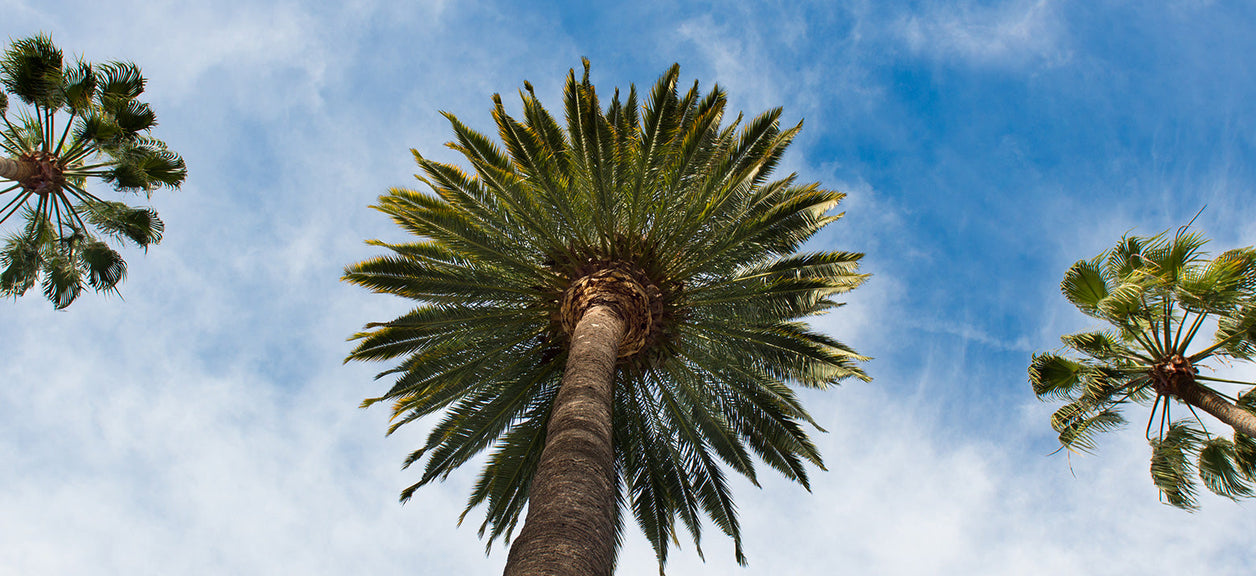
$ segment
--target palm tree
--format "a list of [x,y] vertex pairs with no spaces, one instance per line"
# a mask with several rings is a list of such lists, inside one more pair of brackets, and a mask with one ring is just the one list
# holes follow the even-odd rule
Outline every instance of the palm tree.
[[[1126,236],[1112,249],[1095,258],[1074,263],[1060,285],[1064,295],[1084,313],[1108,323],[1112,328],[1063,336],[1063,343],[1073,354],[1035,354],[1029,368],[1029,380],[1040,399],[1063,399],[1067,402],[1050,419],[1064,449],[1090,451],[1096,447],[1092,435],[1123,425],[1122,411],[1130,402],[1151,406],[1146,435],[1152,447],[1151,476],[1166,503],[1185,509],[1197,508],[1195,472],[1210,491],[1233,499],[1252,496],[1256,475],[1256,390],[1252,383],[1219,377],[1217,364],[1228,367],[1233,359],[1251,361],[1256,353],[1256,250],[1246,248],[1228,251],[1210,259],[1202,249],[1207,240],[1184,226],[1171,239],[1165,233],[1152,237]],[[1208,413],[1233,430],[1233,440],[1209,432],[1195,409]],[[1171,414],[1174,405],[1185,405],[1191,417],[1174,420]],[[1196,338],[1205,331],[1215,332],[1210,343],[1195,345]]]
[[610,574],[621,535],[624,511],[631,511],[655,550],[662,571],[679,517],[698,547],[703,514],[734,540],[736,559],[744,564],[738,521],[723,467],[757,480],[751,453],[806,488],[805,461],[822,467],[821,458],[802,425],[815,424],[787,383],[823,389],[849,376],[867,380],[854,351],[798,320],[837,306],[831,298],[864,282],[857,269],[860,253],[795,251],[819,230],[841,216],[828,214],[844,195],[789,177],[767,180],[801,125],[781,131],[779,109],[721,127],[727,97],[722,90],[677,92],[678,65],[663,74],[642,107],[634,86],[622,101],[618,89],[604,111],[589,80],[587,59],[582,81],[570,71],[564,91],[565,131],[537,99],[529,83],[521,93],[523,120],[510,116],[497,95],[493,115],[505,150],[447,113],[456,139],[447,145],[464,156],[473,173],[414,154],[433,195],[395,188],[376,207],[420,240],[399,244],[371,241],[392,253],[348,267],[345,280],[370,289],[419,301],[414,310],[389,322],[367,324],[348,360],[401,360],[378,377],[396,376],[391,390],[363,404],[392,400],[393,430],[443,409],[426,443],[405,460],[405,467],[427,458],[422,478],[401,493],[404,503],[417,488],[447,475],[484,450],[492,450],[462,516],[482,503],[488,509],[479,534],[509,539],[526,504],[528,516],[509,553],[505,574]]
[[[45,296],[59,309],[68,306],[81,292],[85,283],[100,292],[115,292],[126,271],[126,261],[96,234],[119,242],[128,241],[145,248],[160,241],[164,226],[152,208],[129,206],[123,202],[103,200],[87,190],[87,179],[100,178],[118,191],[150,195],[157,187],[177,188],[187,176],[184,161],[161,142],[147,135],[157,121],[150,107],[136,99],[143,92],[145,81],[135,64],[120,62],[92,65],[82,61],[64,66],[62,53],[46,35],[14,41],[0,60],[0,118],[0,218],[0,224],[20,212],[26,224],[8,238],[0,255],[0,294],[19,297],[38,282]],[[10,93],[25,105],[11,119],[8,113]]]

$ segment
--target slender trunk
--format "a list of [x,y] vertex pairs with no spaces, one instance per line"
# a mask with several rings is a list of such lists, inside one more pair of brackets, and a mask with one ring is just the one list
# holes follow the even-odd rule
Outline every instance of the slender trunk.
[[612,573],[615,541],[614,513],[616,504],[614,459],[612,441],[612,407],[614,387],[614,367],[620,343],[626,330],[625,323],[611,307],[595,304],[584,313],[572,333],[572,345],[548,426],[545,446],[530,488],[528,510],[524,526],[510,548],[504,576],[608,576]]
[[1256,415],[1232,403],[1215,393],[1192,381],[1175,391],[1175,395],[1185,402],[1201,409],[1215,417],[1235,430],[1241,432],[1249,437],[1256,438]]
[[16,160],[9,158],[0,157],[0,178],[16,181],[26,180],[36,174],[38,167],[32,163]]

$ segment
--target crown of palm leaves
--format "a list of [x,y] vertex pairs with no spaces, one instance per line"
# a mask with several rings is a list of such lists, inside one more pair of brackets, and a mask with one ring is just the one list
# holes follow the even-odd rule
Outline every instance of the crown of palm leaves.
[[[121,256],[97,235],[119,242],[128,241],[145,248],[160,241],[164,227],[154,210],[101,199],[87,189],[87,180],[97,177],[122,192],[150,192],[159,187],[178,188],[187,176],[183,159],[147,134],[157,123],[150,106],[135,99],[143,93],[145,80],[135,64],[119,62],[92,65],[82,61],[66,66],[61,52],[46,35],[14,41],[0,59],[0,118],[0,224],[20,213],[26,223],[8,238],[0,255],[0,294],[20,296],[37,283],[57,309],[70,305],[87,285],[100,292],[116,292],[127,266]],[[8,95],[12,94],[23,105],[10,119]]]
[[[1079,261],[1069,269],[1061,285],[1062,292],[1081,312],[1110,324],[1111,329],[1066,335],[1061,339],[1071,354],[1034,354],[1028,375],[1036,395],[1045,400],[1066,400],[1050,419],[1063,448],[1087,452],[1096,449],[1094,435],[1124,425],[1123,409],[1132,402],[1151,405],[1146,434],[1152,446],[1151,476],[1166,503],[1189,510],[1198,507],[1196,475],[1211,492],[1230,498],[1251,497],[1256,480],[1256,440],[1236,428],[1233,440],[1209,434],[1191,403],[1182,401],[1186,386],[1195,386],[1256,415],[1256,392],[1251,383],[1222,378],[1199,370],[1210,360],[1252,360],[1256,350],[1256,253],[1252,248],[1230,250],[1210,259],[1203,249],[1207,239],[1184,226],[1171,237],[1166,233],[1150,237],[1126,236],[1114,248],[1090,260]],[[1216,325],[1212,341],[1202,346],[1194,344],[1205,328]],[[1171,409],[1174,404],[1185,405],[1191,417],[1174,421]],[[1247,389],[1231,393],[1216,387],[1236,385]]]
[[679,518],[698,545],[703,514],[734,539],[736,559],[743,561],[739,526],[724,469],[729,468],[758,483],[752,455],[807,487],[806,461],[822,467],[821,457],[803,428],[813,422],[789,384],[822,388],[848,377],[868,379],[856,363],[864,358],[834,339],[810,330],[800,319],[838,306],[832,297],[857,287],[866,277],[856,271],[861,253],[796,251],[820,229],[841,217],[830,213],[844,194],[798,182],[795,175],[768,180],[801,125],[781,130],[779,109],[723,124],[727,96],[718,87],[703,95],[696,84],[683,94],[677,91],[678,65],[663,74],[642,106],[634,86],[623,99],[617,90],[604,109],[589,78],[586,60],[583,79],[570,72],[564,93],[565,126],[552,117],[525,82],[521,118],[513,117],[495,95],[493,114],[502,146],[446,113],[455,137],[447,146],[462,154],[472,172],[413,153],[431,194],[399,188],[382,197],[377,208],[421,240],[395,244],[373,241],[391,253],[346,268],[346,281],[421,302],[414,310],[392,321],[366,325],[349,360],[401,360],[378,377],[396,378],[388,392],[363,404],[392,400],[393,430],[425,416],[445,411],[423,445],[405,460],[405,466],[427,459],[420,480],[401,494],[403,502],[420,486],[442,478],[486,449],[491,451],[466,508],[486,507],[480,534],[509,539],[526,501],[567,351],[569,323],[563,311],[583,280],[616,273],[632,280],[651,304],[639,319],[639,342],[622,352],[616,370],[613,428],[621,507],[632,512],[663,564]]

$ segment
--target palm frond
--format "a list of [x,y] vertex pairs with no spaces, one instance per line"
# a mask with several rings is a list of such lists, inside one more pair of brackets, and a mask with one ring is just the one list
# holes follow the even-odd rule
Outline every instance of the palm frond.
[[1192,479],[1193,467],[1190,460],[1191,454],[1202,439],[1203,435],[1188,422],[1181,421],[1172,423],[1162,439],[1152,440],[1151,474],[1153,481],[1168,504],[1187,510],[1194,510],[1198,508],[1196,484]]
[[1239,457],[1233,443],[1223,438],[1214,437],[1205,441],[1199,452],[1198,461],[1199,474],[1205,486],[1214,493],[1235,500],[1253,495],[1252,478],[1238,461]]
[[128,240],[143,248],[159,243],[164,231],[164,224],[151,208],[134,208],[121,202],[103,201],[86,201],[79,208],[86,216],[90,223],[116,240]]
[[62,53],[47,35],[39,35],[22,39],[13,42],[0,59],[0,82],[7,91],[16,95],[27,104],[36,105],[49,110],[58,108],[63,98]]

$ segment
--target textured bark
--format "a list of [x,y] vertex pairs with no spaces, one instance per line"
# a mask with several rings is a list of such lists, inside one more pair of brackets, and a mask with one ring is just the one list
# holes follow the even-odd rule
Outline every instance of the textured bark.
[[608,576],[612,573],[615,541],[615,475],[612,439],[612,409],[615,363],[626,328],[625,323],[610,306],[594,305],[583,314],[572,333],[571,349],[547,429],[546,442],[530,489],[527,515],[523,528],[511,546],[504,574],[508,576]]
[[623,262],[608,261],[599,263],[602,267],[576,280],[565,290],[560,303],[560,315],[564,330],[570,335],[581,317],[591,306],[600,304],[612,307],[625,323],[625,335],[619,345],[618,357],[622,358],[632,356],[657,339],[662,326],[663,304],[660,290],[652,284],[644,273]]
[[34,164],[8,158],[0,157],[0,178],[16,181],[22,181],[27,180],[34,176],[37,172],[38,167]]
[[1256,416],[1192,381],[1182,386],[1176,395],[1182,400],[1207,412],[1232,428],[1252,438],[1256,438]]

